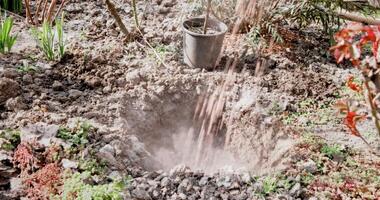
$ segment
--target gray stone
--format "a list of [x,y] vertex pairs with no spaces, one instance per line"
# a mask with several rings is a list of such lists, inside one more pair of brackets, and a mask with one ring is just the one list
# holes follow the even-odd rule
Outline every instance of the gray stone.
[[170,179],[168,177],[164,177],[161,181],[161,183],[160,183],[162,187],[167,187],[170,183]]
[[107,152],[112,155],[115,156],[115,150],[113,146],[109,144],[106,145],[99,149],[99,152],[103,152],[101,153]]
[[56,80],[54,81],[52,86],[53,90],[58,91],[64,90],[63,89],[63,84],[60,82]]
[[29,74],[25,74],[22,78],[23,82],[28,84],[33,83],[33,77]]
[[179,195],[178,193],[178,197],[183,200],[187,199],[187,197],[184,193],[180,193]]
[[317,172],[318,168],[316,163],[312,160],[308,160],[308,161],[302,164],[301,167],[304,170],[309,173],[313,173]]
[[24,189],[23,184],[23,179],[21,178],[11,178],[10,181],[11,191],[20,191]]
[[302,189],[301,191],[301,184],[299,183],[297,183],[290,189],[289,194],[294,197],[298,197],[301,193]]
[[78,166],[78,162],[73,161],[66,159],[62,159],[62,164],[63,168],[68,169],[76,169]]
[[112,91],[112,87],[109,85],[103,88],[103,93],[105,93],[106,94],[111,92]]
[[199,186],[203,187],[204,186],[208,183],[209,179],[209,177],[202,177],[199,182]]
[[252,179],[251,180],[251,175],[249,173],[245,173],[241,175],[241,178],[242,182],[247,184],[251,183]]
[[113,171],[108,175],[108,179],[109,178],[116,181],[122,180],[123,178],[122,174],[118,171]]
[[80,91],[75,89],[71,89],[67,92],[69,93],[69,97],[74,99],[78,98],[83,95],[83,92]]
[[41,144],[45,146],[50,146],[52,143],[52,141],[56,141],[58,139],[54,137],[58,134],[59,126],[57,125],[51,125],[41,122],[37,122],[39,123],[27,125],[26,127],[21,128],[21,140],[22,142],[36,140]]
[[144,200],[150,200],[152,199],[148,193],[148,192],[140,188],[138,188],[134,189],[131,193],[132,197],[133,197],[137,199]]

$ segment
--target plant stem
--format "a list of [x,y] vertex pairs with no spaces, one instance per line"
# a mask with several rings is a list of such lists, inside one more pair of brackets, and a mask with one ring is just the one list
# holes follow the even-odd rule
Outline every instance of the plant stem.
[[117,24],[123,33],[128,37],[130,37],[130,34],[128,30],[122,21],[122,20],[117,11],[113,3],[109,0],[104,0],[105,4],[106,4],[109,11],[114,18]]
[[56,7],[57,0],[52,0],[52,1],[49,7],[47,14],[48,14],[46,20],[50,23],[52,23],[52,19],[55,7]]
[[376,128],[379,135],[380,137],[380,126],[379,119],[377,115],[377,112],[376,107],[373,101],[373,96],[370,90],[369,83],[369,82],[366,77],[366,79],[364,83],[365,86],[367,91],[368,104],[370,105],[371,115],[372,113],[374,123],[375,123]]
[[133,13],[136,27],[138,28],[139,27],[139,23],[138,19],[137,10],[136,0],[132,0]]
[[62,10],[66,2],[66,0],[62,0],[62,1],[59,8],[58,9],[52,21],[56,21],[55,20],[58,16],[59,14]]
[[29,22],[33,24],[33,19],[31,15],[30,8],[30,4],[29,0],[24,0],[26,12],[26,14],[28,21]]
[[209,17],[210,12],[211,8],[211,0],[208,0],[207,5],[207,9],[205,18],[203,30],[203,34],[206,34],[207,33],[207,29]]

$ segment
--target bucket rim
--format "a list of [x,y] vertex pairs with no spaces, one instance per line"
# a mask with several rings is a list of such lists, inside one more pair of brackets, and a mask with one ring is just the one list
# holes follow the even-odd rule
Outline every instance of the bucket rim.
[[196,33],[191,31],[187,28],[185,27],[185,23],[188,22],[190,22],[194,20],[205,19],[205,17],[193,17],[188,19],[187,19],[182,22],[182,27],[183,31],[191,35],[201,37],[208,37],[219,36],[223,35],[227,32],[228,28],[226,24],[225,23],[214,18],[210,17],[209,20],[211,20],[217,23],[222,27],[222,31],[216,33],[210,34],[209,33],[205,34]]

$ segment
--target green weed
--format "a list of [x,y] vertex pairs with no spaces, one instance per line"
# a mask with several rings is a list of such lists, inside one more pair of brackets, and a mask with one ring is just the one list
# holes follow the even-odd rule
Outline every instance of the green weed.
[[57,137],[65,140],[71,143],[73,148],[82,147],[84,147],[89,142],[88,139],[89,132],[92,127],[91,125],[85,122],[81,123],[79,122],[78,121],[77,126],[74,130],[72,130],[62,127],[60,128],[58,132]]
[[81,159],[79,163],[79,169],[83,170],[84,171],[90,172],[92,174],[102,174],[104,172],[106,165],[106,163],[102,161],[98,161],[97,159],[93,158],[89,159]]
[[274,177],[269,177],[269,176],[265,178],[263,182],[262,195],[266,196],[267,195],[274,193],[276,193],[278,188],[278,180]]
[[23,63],[23,65],[22,66],[18,66],[16,70],[17,72],[22,73],[36,72],[37,70],[37,68],[28,64],[29,63]]
[[6,129],[7,130],[0,131],[0,149],[6,150],[9,151],[13,150],[20,144],[21,140],[20,136],[20,132],[16,130]]
[[328,158],[332,159],[337,156],[344,156],[344,148],[340,145],[335,144],[333,145],[329,145],[325,144],[321,149],[321,153],[328,157]]
[[59,197],[55,197],[56,199],[67,200],[122,200],[123,198],[121,194],[129,180],[124,180],[101,185],[91,185],[86,182],[92,175],[88,172],[81,173],[76,173],[71,175],[66,179],[64,180],[63,191]]
[[13,25],[13,18],[9,17],[6,17],[0,24],[0,53],[3,53],[10,52],[17,38],[17,35],[12,37],[11,32]]

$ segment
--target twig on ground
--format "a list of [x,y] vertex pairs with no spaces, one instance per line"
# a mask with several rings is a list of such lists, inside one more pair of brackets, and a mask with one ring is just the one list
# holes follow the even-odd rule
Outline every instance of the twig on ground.
[[129,41],[130,35],[131,37],[130,33],[123,22],[114,5],[110,0],[104,0],[105,5],[106,4],[109,11],[114,18],[121,31],[127,36],[127,37]]

